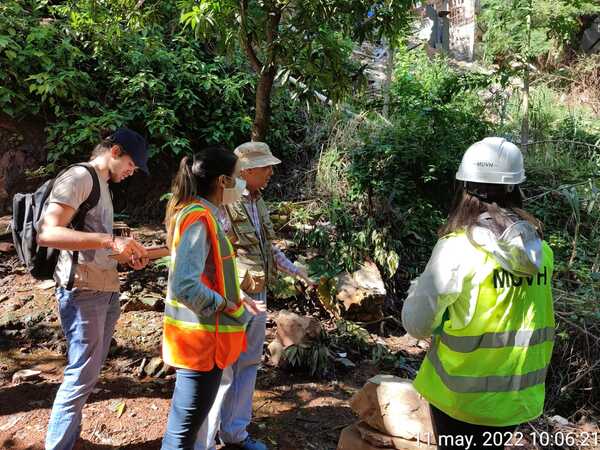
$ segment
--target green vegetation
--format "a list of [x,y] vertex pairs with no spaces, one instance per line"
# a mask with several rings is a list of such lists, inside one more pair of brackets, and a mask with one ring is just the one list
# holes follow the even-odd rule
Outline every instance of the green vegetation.
[[570,45],[576,46],[576,39],[581,30],[581,16],[600,13],[600,4],[591,0],[482,0],[480,21],[484,31],[483,37],[484,59],[492,60],[498,59],[505,63],[519,60],[533,62],[540,56],[563,51]]
[[[200,146],[213,143],[238,144],[251,136],[264,137],[284,162],[268,193],[278,204],[276,228],[294,238],[302,253],[315,250],[306,263],[313,276],[324,276],[317,296],[327,300],[335,290],[329,278],[343,270],[352,270],[367,257],[377,262],[386,282],[393,315],[398,313],[409,281],[420,273],[437,238],[436,232],[446,216],[459,160],[467,146],[488,135],[501,135],[521,144],[526,153],[526,207],[545,223],[545,236],[556,254],[555,280],[559,332],[548,405],[560,412],[576,403],[599,402],[597,385],[600,380],[594,338],[600,335],[600,230],[600,57],[576,54],[583,15],[600,12],[597,1],[482,0],[483,55],[484,70],[458,68],[443,57],[431,57],[419,49],[409,51],[401,40],[390,41],[397,50],[386,117],[380,115],[381,99],[365,95],[364,72],[349,56],[361,39],[393,38],[405,33],[410,1],[384,2],[368,20],[369,3],[360,1],[289,1],[233,1],[85,0],[76,1],[4,0],[0,3],[0,109],[16,120],[35,116],[46,124],[48,159],[45,175],[88,152],[102,130],[128,124],[149,136],[154,162],[167,164]],[[311,348],[290,350],[290,362],[320,374],[329,369],[332,356],[325,349],[350,343],[374,361],[392,368],[402,364],[401,359],[374,345],[355,324],[338,322],[337,330]],[[296,292],[289,280],[282,280],[276,291],[286,299]],[[316,88],[332,101],[332,107],[313,101]],[[325,305],[334,317],[338,312],[332,304]]]
[[271,94],[276,78],[284,85],[293,79],[295,88],[292,98],[300,96],[309,103],[314,100],[313,90],[318,89],[330,99],[338,101],[348,94],[356,80],[362,79],[362,74],[350,57],[354,42],[385,37],[393,41],[407,29],[410,7],[415,3],[411,0],[384,1],[373,4],[359,0],[292,0],[288,1],[224,0],[179,0],[179,4],[182,9],[182,21],[193,29],[198,37],[209,39],[216,38],[217,44],[226,49],[241,49],[257,76],[255,103],[255,114],[252,131],[252,140],[265,141],[271,120]]
[[481,23],[484,30],[483,45],[483,60],[496,62],[503,81],[507,82],[509,76],[519,74],[523,83],[521,135],[520,141],[525,151],[529,145],[530,135],[529,127],[530,113],[530,87],[533,64],[544,56],[548,61],[560,55],[568,44],[572,44],[581,26],[578,19],[585,14],[592,14],[600,12],[600,4],[589,0],[513,0],[508,1],[499,0],[483,0],[482,5]]
[[233,144],[243,139],[250,131],[249,101],[252,93],[252,77],[241,68],[238,58],[227,59],[211,53],[209,44],[192,39],[181,30],[178,23],[178,10],[169,2],[146,2],[143,9],[137,9],[135,1],[101,2],[79,1],[50,6],[47,2],[6,0],[0,4],[0,108],[12,117],[35,116],[43,117],[47,123],[49,162],[62,162],[66,158],[79,158],[82,151],[87,152],[98,139],[99,131],[126,124],[144,131],[151,137],[152,155],[181,154],[198,145],[221,142]]
[[[475,73],[461,74],[451,69],[443,59],[431,60],[419,52],[398,53],[397,60],[390,117],[386,119],[373,112],[336,122],[328,146],[321,156],[317,178],[321,191],[330,199],[320,211],[313,208],[314,228],[302,234],[307,244],[321,247],[328,255],[326,259],[350,269],[368,255],[372,256],[389,276],[396,273],[396,259],[387,259],[395,253],[400,255],[400,266],[410,265],[427,255],[436,238],[436,230],[444,219],[452,195],[455,172],[463,152],[472,143],[487,135],[518,136],[522,120],[522,91],[508,89],[502,92],[502,116],[498,118],[487,93],[500,87],[501,72],[492,77]],[[600,157],[600,120],[587,106],[571,105],[560,98],[562,94],[548,82],[533,85],[531,93],[530,147],[526,159],[528,179],[524,187],[527,205],[545,224],[546,236],[554,245],[558,263],[558,285],[567,283],[561,279],[576,276],[585,292],[597,284],[599,237],[596,224],[600,218],[597,201]]]
[[[528,114],[523,107],[524,92],[518,88],[519,82],[498,65],[492,73],[461,72],[451,68],[443,58],[431,60],[423,53],[399,51],[397,55],[389,118],[385,119],[366,104],[362,113],[350,119],[339,118],[333,122],[331,136],[319,160],[317,179],[320,191],[327,199],[321,208],[311,208],[313,228],[299,233],[306,244],[320,248],[329,269],[352,269],[366,257],[372,257],[382,269],[390,295],[402,298],[409,280],[421,271],[437,238],[435,232],[444,219],[452,195],[454,174],[463,151],[472,143],[487,135],[501,135],[519,143],[525,113],[529,116],[526,162],[527,180],[524,186],[526,208],[543,220],[545,237],[554,250],[556,263],[554,280],[558,330],[558,338],[549,386],[548,407],[567,416],[573,413],[573,405],[591,405],[598,401],[597,393],[587,391],[600,382],[596,346],[599,334],[600,242],[600,117],[596,108],[597,80],[589,75],[598,69],[583,58],[572,70],[562,67],[554,72],[532,71]],[[584,91],[592,100],[583,104],[577,96],[568,93]],[[580,80],[595,80],[587,84]]]
[[[454,175],[463,152],[470,144],[491,133],[492,125],[485,117],[485,106],[476,92],[490,83],[485,77],[475,74],[458,74],[442,59],[430,61],[424,53],[400,51],[396,56],[395,78],[392,87],[389,119],[385,119],[375,112],[366,112],[348,121],[341,121],[336,124],[328,146],[321,156],[317,178],[321,192],[331,199],[324,213],[326,218],[305,238],[312,243],[321,243],[321,247],[330,254],[328,261],[340,261],[350,270],[367,255],[371,255],[389,276],[403,277],[406,273],[417,274],[413,264],[427,255],[436,236],[436,231],[445,216],[445,209],[454,184]],[[326,227],[335,227],[335,232],[327,239]],[[396,271],[402,261],[403,271]]]

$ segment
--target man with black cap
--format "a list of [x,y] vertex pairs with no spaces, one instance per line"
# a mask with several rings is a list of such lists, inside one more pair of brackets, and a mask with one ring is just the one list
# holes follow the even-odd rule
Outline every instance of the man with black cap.
[[[146,249],[132,238],[113,236],[113,206],[108,182],[121,182],[139,169],[147,173],[147,143],[141,135],[127,128],[120,128],[96,146],[88,163],[71,167],[56,180],[42,219],[38,240],[39,245],[61,250],[54,276],[57,285],[56,294],[61,325],[66,338],[68,359],[63,381],[57,393],[53,406],[46,438],[46,450],[72,450],[80,433],[83,406],[96,383],[109,349],[115,325],[120,314],[117,262],[126,264],[135,269],[142,269],[148,263]],[[76,213],[91,196],[92,192],[99,193],[96,204],[89,209],[85,217],[82,232],[69,227]]]

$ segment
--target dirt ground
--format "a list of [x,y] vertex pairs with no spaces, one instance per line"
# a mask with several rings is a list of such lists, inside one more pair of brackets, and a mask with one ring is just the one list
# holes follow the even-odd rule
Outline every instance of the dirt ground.
[[[138,272],[121,271],[121,312],[109,355],[98,383],[84,408],[81,433],[75,449],[102,449],[143,450],[159,449],[164,431],[174,384],[174,374],[163,367],[160,360],[163,302],[167,273],[166,268],[159,263]],[[51,407],[65,367],[66,346],[57,313],[53,281],[35,281],[19,263],[16,253],[7,249],[8,235],[2,235],[6,218],[0,218],[0,450],[42,449]],[[348,400],[373,376],[384,371],[369,358],[360,360],[352,346],[344,349],[357,365],[350,368],[336,365],[334,370],[321,378],[274,368],[267,364],[266,355],[259,371],[253,405],[254,417],[249,430],[252,436],[265,442],[271,450],[335,450],[341,430],[357,420],[350,408]],[[381,332],[370,335],[375,342],[382,345],[402,361],[402,369],[387,371],[399,376],[413,376],[428,345],[394,331],[384,333],[381,322]],[[558,416],[543,417],[518,429],[527,437],[533,432],[551,436],[577,435],[596,436],[594,444],[600,443],[600,429],[595,417],[582,417],[576,424]],[[304,301],[294,305],[277,300],[270,301],[266,346],[275,336],[274,314],[280,309],[291,307],[303,314],[310,313],[326,324],[327,313]],[[157,227],[136,228],[136,235],[148,246],[164,241],[164,233]],[[519,449],[600,449],[600,445],[591,445],[590,441],[584,446],[535,446],[523,441]],[[37,375],[23,381],[13,379],[15,373],[24,369],[39,371]],[[571,419],[583,415],[574,410]]]
[[[77,449],[158,449],[164,432],[174,381],[174,374],[147,377],[139,368],[160,354],[162,313],[154,308],[152,302],[160,297],[166,282],[165,268],[150,267],[141,272],[122,272],[122,313],[118,323],[110,353],[99,381],[83,411],[81,438],[77,444]],[[52,402],[62,379],[66,347],[58,318],[52,283],[33,280],[20,265],[14,252],[0,253],[0,449],[42,449]],[[356,420],[348,405],[348,399],[372,376],[379,372],[377,367],[362,363],[358,369],[339,371],[325,380],[275,369],[265,364],[259,371],[254,401],[254,419],[249,431],[253,436],[266,442],[271,449],[288,450],[310,449],[335,450],[341,429]],[[158,229],[150,227],[138,230],[138,234],[146,244],[160,241],[162,237]],[[38,376],[20,383],[13,383],[13,374],[22,368],[41,371]],[[388,344],[398,347],[405,344],[392,336]],[[268,341],[274,336],[273,321],[269,320]],[[422,349],[415,346],[411,352],[422,353]],[[150,301],[146,304],[138,302],[141,297]]]

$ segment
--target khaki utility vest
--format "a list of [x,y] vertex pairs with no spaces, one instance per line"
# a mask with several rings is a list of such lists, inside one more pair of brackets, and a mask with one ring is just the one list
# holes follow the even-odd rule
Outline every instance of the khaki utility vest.
[[268,209],[263,199],[260,196],[256,202],[260,224],[260,233],[257,233],[255,226],[252,222],[250,209],[246,207],[245,202],[241,200],[232,205],[227,205],[225,208],[231,223],[231,229],[227,235],[236,250],[238,274],[240,282],[240,289],[247,293],[252,294],[264,291],[276,278],[276,269],[272,249],[272,243],[275,238],[275,234]]

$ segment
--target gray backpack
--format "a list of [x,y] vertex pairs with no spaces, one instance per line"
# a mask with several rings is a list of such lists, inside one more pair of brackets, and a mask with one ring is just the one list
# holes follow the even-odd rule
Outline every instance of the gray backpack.
[[[96,171],[91,165],[84,163],[72,165],[60,172],[58,176],[45,182],[35,192],[26,194],[18,193],[13,196],[13,213],[11,225],[13,240],[19,258],[34,278],[39,279],[52,279],[60,250],[46,247],[42,247],[37,244],[38,227],[54,185],[55,181],[65,172],[72,167],[78,166],[86,168],[92,177],[93,183],[92,189],[88,197],[80,206],[72,220],[70,226],[76,230],[83,230],[86,214],[97,205],[100,197],[100,184]],[[78,251],[73,251],[73,257],[72,272],[67,289],[72,289],[72,281],[74,273],[74,269],[78,259]]]

